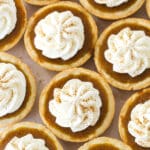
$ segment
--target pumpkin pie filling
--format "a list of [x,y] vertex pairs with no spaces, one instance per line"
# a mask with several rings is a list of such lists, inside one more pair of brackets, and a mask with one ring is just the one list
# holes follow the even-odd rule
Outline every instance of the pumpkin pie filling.
[[149,88],[138,92],[129,98],[129,99],[124,105],[121,111],[119,118],[119,129],[120,135],[123,141],[129,145],[134,149],[139,150],[148,150],[148,148],[143,148],[145,147],[140,146],[136,143],[135,142],[135,137],[134,137],[129,133],[128,128],[128,124],[130,120],[130,116],[131,112],[136,105],[145,103],[146,101],[150,99],[150,88]]
[[[96,131],[103,126],[104,126],[104,122],[109,118],[107,121],[108,123],[112,121],[109,121],[113,119],[112,118],[111,116],[110,118],[107,116],[111,114],[113,117],[114,109],[113,107],[114,103],[112,97],[112,92],[111,94],[107,86],[108,85],[103,84],[103,79],[100,80],[102,80],[102,84],[96,77],[92,75],[90,76],[88,72],[87,73],[85,72],[84,74],[84,69],[71,69],[63,75],[59,77],[55,76],[57,77],[56,81],[55,78],[53,81],[55,82],[50,83],[42,93],[40,99],[40,103],[39,107],[40,111],[40,114],[43,120],[50,129],[55,133],[58,131],[60,134],[61,135],[55,134],[58,136],[62,135],[61,136],[60,138],[63,138],[64,135],[67,135],[70,139],[71,137],[71,141],[76,141],[80,142],[85,141],[93,136],[93,134],[96,134]],[[63,128],[56,124],[55,119],[56,119],[49,111],[49,101],[53,99],[53,92],[55,88],[62,88],[65,83],[69,80],[74,78],[77,79],[79,79],[86,82],[92,82],[94,87],[101,92],[100,93],[100,94],[102,102],[101,113],[100,117],[95,125],[84,130],[79,132],[72,132],[70,128]],[[111,104],[111,109],[110,107]],[[103,132],[102,130],[101,133]]]
[[31,72],[30,72],[29,68],[18,59],[11,55],[1,52],[0,57],[0,63],[9,63],[14,65],[18,70],[22,72],[25,77],[26,81],[26,92],[24,100],[20,108],[14,112],[1,117],[0,118],[1,125],[0,126],[3,127],[7,125],[9,125],[14,122],[14,123],[19,120],[20,120],[26,116],[28,114],[32,107],[35,99],[36,94],[36,90],[35,81],[33,77]]
[[[134,84],[141,82],[141,83],[147,80],[149,80],[150,74],[150,69],[145,70],[141,75],[134,77],[134,78],[127,74],[121,74],[113,71],[113,67],[112,64],[105,60],[104,53],[107,49],[108,48],[107,43],[108,39],[111,34],[117,34],[118,32],[119,31],[127,27],[130,27],[132,31],[133,30],[141,30],[145,31],[146,35],[150,36],[150,26],[149,28],[150,23],[148,20],[140,19],[136,19],[132,18],[134,19],[127,19],[119,21],[115,23],[114,23],[104,31],[98,41],[96,47],[95,57],[95,61],[98,71],[101,72],[110,84],[112,83],[109,78],[111,78],[111,80],[115,80],[115,82],[119,82],[118,83],[131,85],[132,86],[128,88],[130,89],[127,89],[127,87],[123,87],[124,90],[124,88],[127,90],[136,89],[136,88],[138,89],[142,87],[134,87]],[[149,85],[149,82],[146,83],[141,86],[145,87]],[[117,86],[114,84],[113,82],[113,86]],[[120,88],[122,88],[121,86]]]
[[[141,1],[137,0],[130,0],[118,6],[114,7],[108,7],[104,4],[101,4],[97,3],[93,0],[80,0],[81,4],[90,11],[90,12],[98,17],[105,19],[111,20],[123,18],[128,16],[134,13],[135,12],[143,5],[144,1],[144,0]],[[112,16],[113,13],[113,18]]]
[[[48,67],[48,66],[45,68],[52,70],[54,66],[54,70],[63,70],[75,66],[73,67],[78,66],[78,63],[82,62],[82,64],[84,63],[89,59],[93,52],[95,41],[96,43],[97,35],[97,28],[95,23],[90,15],[79,5],[78,4],[66,1],[64,4],[64,2],[60,2],[56,4],[53,4],[44,8],[37,12],[29,22],[29,24],[26,32],[24,40],[25,40],[25,45],[27,50],[29,54],[34,60],[40,64],[40,65],[45,66],[44,64],[50,64],[52,65]],[[80,17],[82,20],[84,26],[84,30],[85,38],[84,44],[82,48],[74,57],[70,59],[65,61],[61,59],[50,59],[41,54],[43,53],[42,52],[35,48],[34,41],[35,35],[34,30],[33,30],[39,21],[47,16],[50,13],[55,11],[61,12],[66,11],[70,11],[76,16]],[[92,40],[91,38],[92,36]]]
[[0,40],[0,51],[5,51],[11,48],[19,41],[23,34],[26,26],[27,20],[26,15],[26,11],[22,0],[14,0],[17,10],[17,20],[15,28],[11,33],[7,35],[4,39]]
[[[1,138],[0,143],[1,147],[0,148],[3,149],[4,149],[10,140],[14,137],[16,137],[20,138],[28,134],[32,134],[34,138],[39,139],[43,139],[45,141],[45,145],[50,149],[48,150],[58,150],[58,149],[62,150],[62,148],[60,144],[58,142],[54,136],[55,135],[51,135],[50,130],[49,132],[47,128],[46,130],[44,129],[46,128],[41,125],[36,124],[34,123],[23,122],[15,125],[19,126],[14,128],[13,128],[9,130],[10,131],[6,132],[6,134],[4,130],[4,134],[1,135]],[[38,129],[37,126],[37,125],[38,125]]]

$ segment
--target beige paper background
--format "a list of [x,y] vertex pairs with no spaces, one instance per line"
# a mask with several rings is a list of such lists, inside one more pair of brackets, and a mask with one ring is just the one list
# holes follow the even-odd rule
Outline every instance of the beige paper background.
[[[31,59],[28,55],[25,49],[23,39],[14,47],[14,48],[8,51],[8,53],[12,54],[20,58],[21,58],[24,63],[28,64],[32,71],[35,76],[37,84],[37,96],[35,104],[31,112],[30,113],[23,121],[31,121],[39,123],[43,123],[42,122],[39,116],[38,107],[39,96],[41,92],[45,85],[47,85],[51,79],[57,72],[50,71],[45,69],[41,67],[37,64],[31,60]],[[123,104],[126,100],[132,93],[133,92],[128,92],[119,90],[115,88],[112,88],[116,103],[116,110],[114,119],[110,127],[102,136],[106,136],[113,137],[119,139],[120,139],[118,132],[118,116],[121,108]],[[64,148],[64,150],[76,150],[79,146],[83,144],[83,143],[77,144],[79,143],[71,143],[60,140]],[[99,35],[109,24],[113,23],[110,21],[106,21],[96,18],[94,19],[96,20],[99,30]],[[27,11],[28,15],[28,19],[36,10],[38,10],[40,7],[28,5],[29,4],[25,4]],[[147,18],[145,7],[145,3],[144,5],[137,13],[130,17],[140,17]],[[92,57],[86,64],[81,67],[83,67],[96,71],[96,68]],[[78,1],[76,0],[70,0],[73,1]]]

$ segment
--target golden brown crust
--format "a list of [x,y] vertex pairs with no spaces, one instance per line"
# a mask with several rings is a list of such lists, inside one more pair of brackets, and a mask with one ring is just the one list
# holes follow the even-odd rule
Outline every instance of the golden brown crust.
[[130,116],[131,112],[136,105],[140,103],[144,103],[146,101],[150,99],[150,88],[146,88],[148,89],[145,89],[141,91],[137,92],[130,97],[125,103],[122,108],[119,116],[119,125],[118,123],[119,131],[120,135],[122,140],[129,145],[135,150],[135,149],[138,150],[147,150],[147,148],[144,148],[137,145],[134,140],[136,139],[131,135],[130,134],[128,131],[128,123],[130,120]]
[[133,0],[121,5],[121,6],[116,7],[112,8],[110,8],[104,5],[98,4],[97,4],[92,0],[80,0],[80,2],[89,12],[98,17],[104,19],[111,20],[115,20],[127,17],[133,14],[140,9],[143,4],[144,4],[145,0]]
[[[72,69],[66,70],[62,72],[57,74],[44,89],[41,94],[39,104],[39,109],[40,115],[43,121],[50,130],[57,136],[62,139],[66,141],[77,142],[83,142],[89,140],[102,134],[110,125],[112,121],[114,114],[115,108],[115,104],[113,95],[111,89],[105,80],[97,73],[96,72],[81,68],[74,68]],[[49,102],[53,97],[53,92],[54,88],[60,88],[69,80],[73,78],[77,78],[82,80],[83,81],[88,81],[93,83],[94,87],[96,87],[100,92],[100,93],[102,100],[103,105],[101,111],[101,117],[100,117],[98,122],[97,123],[94,127],[90,127],[83,131],[79,132],[73,133],[70,128],[63,128],[59,126],[55,123],[55,117],[50,114],[48,107]]]
[[61,145],[54,135],[45,127],[42,125],[36,123],[28,122],[23,122],[10,126],[10,128],[7,128],[0,136],[0,144],[2,149],[4,149],[4,148],[9,141],[14,137],[17,136],[15,137],[20,137],[24,136],[28,134],[32,134],[34,138],[44,139],[46,143],[46,145],[49,149],[56,150],[63,150],[62,146]]
[[131,29],[144,30],[146,34],[150,36],[150,21],[145,19],[131,18],[127,19],[123,19],[119,21],[113,23],[103,31],[98,40],[95,49],[95,54],[94,58],[95,62],[98,72],[102,74],[107,81],[112,85],[117,88],[125,90],[138,90],[149,86],[150,84],[150,69],[147,69],[145,72],[138,76],[133,78],[131,77],[127,74],[121,74],[113,71],[112,64],[109,63],[104,57],[104,52],[107,48],[107,43],[108,37],[112,34],[117,34],[119,31],[120,30],[126,27],[130,27]]
[[[94,47],[97,39],[98,31],[96,24],[94,20],[90,14],[82,7],[78,4],[74,2],[66,1],[60,1],[62,2],[55,3],[42,8],[38,11],[30,18],[26,32],[24,38],[25,46],[27,50],[28,53],[33,60],[43,67],[47,69],[56,71],[60,71],[71,68],[80,66],[86,62],[91,56],[93,53]],[[34,43],[34,35],[35,37],[34,29],[36,25],[39,21],[40,20],[48,14],[53,11],[67,11],[65,10],[69,10],[71,11],[77,16],[81,17],[84,24],[85,30],[85,42],[83,47],[73,58],[68,60],[69,61],[64,61],[61,59],[48,59],[47,57],[43,56],[41,52],[37,49],[35,48]]]
[[129,146],[118,140],[113,138],[103,137],[98,137],[100,138],[96,138],[86,143],[77,150],[91,150],[98,149],[96,150],[100,149],[104,149],[102,148],[106,149],[108,148],[109,149],[114,150],[118,149],[116,150],[132,150]]
[[27,15],[25,7],[22,0],[14,0],[16,5],[17,11],[17,23],[15,29],[8,35],[4,38],[5,39],[0,40],[0,49],[1,53],[2,51],[6,51],[10,49],[16,45],[20,40],[24,33],[26,27],[27,21]]
[[150,17],[150,0],[146,0],[146,9],[149,19]]
[[21,107],[15,112],[7,115],[3,117],[0,117],[0,128],[3,128],[10,125],[15,123],[21,120],[26,116],[28,115],[28,114],[31,110],[35,100],[36,94],[36,85],[34,77],[28,66],[21,61],[20,59],[15,57],[15,56],[2,52],[0,52],[0,62],[9,63],[13,64],[14,65],[24,74],[27,82],[27,86],[25,99]]
[[34,5],[41,6],[50,4],[56,2],[61,1],[59,0],[25,0],[26,2],[32,5]]

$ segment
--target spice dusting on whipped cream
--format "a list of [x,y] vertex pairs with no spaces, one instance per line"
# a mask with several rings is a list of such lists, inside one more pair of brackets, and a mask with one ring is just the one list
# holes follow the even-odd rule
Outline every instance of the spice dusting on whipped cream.
[[82,20],[78,17],[74,15],[71,11],[66,11],[62,12],[54,11],[38,22],[35,28],[35,33],[34,44],[37,49],[42,51],[42,54],[47,57],[51,59],[57,59],[59,58],[66,61],[70,59],[75,56],[78,52],[78,51],[82,49],[84,42],[85,38],[84,33],[84,26]]
[[130,0],[93,0],[97,3],[100,4],[104,4],[108,7],[116,7],[122,5],[122,4],[127,2]]
[[150,37],[146,35],[144,31],[140,30],[133,30],[128,27],[123,29],[117,34],[114,34],[110,35],[107,42],[108,44],[108,49],[104,52],[105,59],[113,65],[113,71],[117,72],[118,73],[126,73],[130,75],[131,77],[135,77],[141,74],[145,71],[150,68]]
[[14,0],[0,0],[0,40],[4,39],[7,35],[8,35],[15,29],[17,20],[17,11]]
[[61,90],[60,88],[55,88],[54,91],[54,99],[50,100],[49,105],[49,111],[50,111],[52,115],[56,117],[56,122],[59,126],[71,128],[72,132],[77,132],[82,131],[89,127],[90,126],[94,126],[97,122],[100,116],[100,108],[102,107],[102,103],[101,99],[99,95],[99,91],[92,86],[94,85],[90,82],[86,82],[82,81],[79,79],[72,79],[68,81],[64,85]]

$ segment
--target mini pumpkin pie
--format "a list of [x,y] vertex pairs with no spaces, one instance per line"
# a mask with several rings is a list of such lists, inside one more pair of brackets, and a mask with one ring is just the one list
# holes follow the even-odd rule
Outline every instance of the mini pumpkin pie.
[[146,8],[148,16],[150,17],[150,1],[148,0],[146,2]]
[[56,75],[44,89],[41,94],[40,98],[39,107],[40,115],[43,121],[50,130],[57,136],[62,139],[66,141],[77,142],[81,142],[86,141],[95,137],[103,133],[110,125],[112,121],[114,114],[115,107],[114,98],[111,89],[104,79],[98,74],[96,72],[81,68],[73,68],[75,69],[70,69],[62,72]]
[[23,122],[16,124],[5,130],[1,135],[0,143],[1,147],[0,148],[3,150],[63,150],[63,149],[59,142],[56,138],[47,128],[42,125],[36,123],[28,122]]
[[110,20],[114,20],[124,18],[129,16],[133,14],[140,9],[143,4],[144,4],[145,0],[80,0],[80,2],[89,12],[98,17],[104,19]]
[[55,3],[47,6],[41,9],[34,14],[29,21],[29,23],[25,35],[24,39],[26,48],[28,52],[32,59],[43,67],[50,70],[60,71],[66,69],[75,67],[80,66],[86,62],[91,56],[97,39],[97,28],[96,24],[94,20],[88,12],[78,4],[74,2],[64,1],[60,1],[62,2]]
[[120,141],[119,140],[107,137],[98,137],[100,138],[96,138],[86,143],[77,150],[132,150],[129,146]]
[[120,135],[123,141],[129,145],[134,149],[139,150],[146,150],[150,149],[150,88],[147,88],[132,95],[127,101],[124,105],[121,111],[119,118],[119,129]]
[[27,21],[27,17],[25,8],[22,0],[0,0],[0,35],[0,51],[4,51],[8,50],[17,44],[23,35],[23,33],[24,33]]
[[19,121],[25,117],[30,111],[31,110],[35,100],[36,93],[36,89],[35,80],[30,70],[27,65],[22,62],[21,61],[21,60],[9,54],[2,52],[0,52],[0,128],[2,128],[10,125]]
[[144,88],[150,85],[150,31],[150,21],[145,19],[129,18],[130,19],[125,19],[115,22],[105,29],[98,40],[95,49],[95,58],[94,56],[96,66],[98,70],[105,78],[109,83],[118,88],[125,90],[136,90]]
[[32,5],[36,5],[41,6],[50,4],[56,2],[60,1],[58,0],[25,0],[26,2]]

